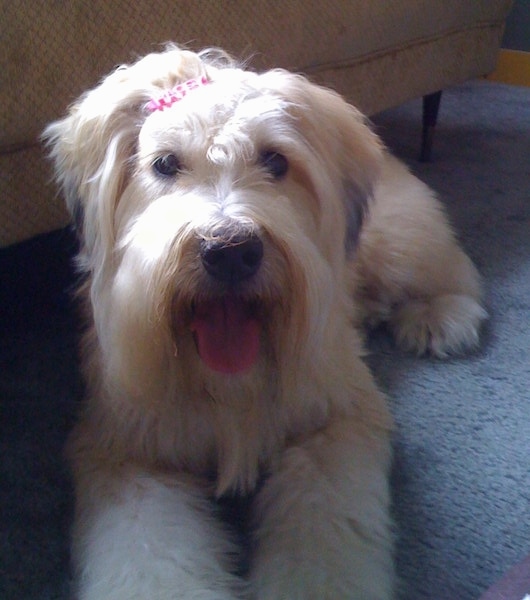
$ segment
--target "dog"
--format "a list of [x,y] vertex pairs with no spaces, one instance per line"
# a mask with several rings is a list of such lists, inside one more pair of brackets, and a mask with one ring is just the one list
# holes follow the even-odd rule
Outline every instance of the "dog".
[[[44,136],[80,240],[79,267],[85,277],[81,289],[88,320],[83,352],[88,399],[68,445],[77,493],[73,546],[77,597],[84,600],[178,599],[336,599],[389,600],[394,593],[393,527],[389,513],[392,417],[363,360],[362,324],[386,323],[402,348],[441,357],[477,346],[482,319],[480,275],[458,244],[435,194],[389,154],[365,118],[337,94],[283,69],[252,73],[219,49],[199,53],[172,46],[116,70],[74,104],[65,118],[48,126]],[[238,539],[219,513],[219,498],[248,497],[248,569],[238,569]]]

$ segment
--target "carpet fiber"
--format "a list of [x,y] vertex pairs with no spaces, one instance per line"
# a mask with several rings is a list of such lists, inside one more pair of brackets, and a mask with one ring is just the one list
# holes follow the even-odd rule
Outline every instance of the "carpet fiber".
[[[387,393],[397,422],[393,481],[398,567],[404,600],[475,600],[508,569],[530,551],[530,90],[475,81],[444,92],[432,163],[422,165],[415,160],[419,145],[421,101],[415,101],[377,116],[373,122],[384,140],[424,180],[439,191],[462,242],[483,274],[490,320],[484,330],[482,347],[471,356],[443,361],[413,357],[398,351],[383,330],[370,336],[368,360],[382,389]],[[72,507],[72,493],[61,449],[82,395],[76,351],[79,323],[68,300],[72,279],[68,261],[75,243],[67,232],[61,231],[0,252],[0,572],[0,599],[5,600],[65,600],[68,596],[68,531]]]

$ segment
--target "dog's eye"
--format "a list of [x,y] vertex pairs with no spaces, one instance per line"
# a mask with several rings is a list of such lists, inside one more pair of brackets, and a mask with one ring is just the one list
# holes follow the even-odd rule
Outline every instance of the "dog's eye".
[[161,175],[168,177],[174,176],[182,170],[182,166],[178,158],[173,154],[167,154],[159,157],[153,162],[153,168],[155,172]]
[[265,168],[275,179],[280,179],[287,173],[289,166],[287,158],[283,155],[274,151],[263,151],[260,156],[260,162]]

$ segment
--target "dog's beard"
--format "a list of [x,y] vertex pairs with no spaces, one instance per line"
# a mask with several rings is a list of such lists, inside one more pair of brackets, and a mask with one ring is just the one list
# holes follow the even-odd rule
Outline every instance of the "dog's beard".
[[[184,347],[195,355],[192,361],[199,361],[206,369],[220,374],[231,375],[243,374],[260,364],[276,365],[287,360],[287,355],[298,353],[294,348],[306,334],[305,281],[302,268],[297,260],[283,249],[277,239],[275,243],[267,236],[267,256],[260,271],[256,276],[235,284],[215,282],[205,273],[196,255],[194,238],[192,234],[187,243],[180,241],[174,244],[161,264],[160,276],[155,285],[161,292],[158,305],[169,309],[169,321],[177,352],[182,359],[178,348]],[[298,310],[291,310],[295,304]]]
[[[334,301],[334,275],[326,258],[303,228],[305,221],[292,214],[291,203],[284,198],[271,197],[269,187],[262,194],[250,189],[238,196],[232,191],[231,220],[220,225],[233,225],[237,234],[248,230],[260,236],[265,250],[259,269],[251,276],[235,282],[218,280],[210,274],[201,259],[201,242],[214,236],[219,227],[218,206],[214,199],[170,195],[161,197],[145,207],[145,189],[134,182],[128,187],[120,201],[117,216],[121,238],[113,265],[108,306],[103,298],[98,298],[96,325],[101,335],[102,361],[113,388],[122,388],[138,405],[150,406],[155,398],[165,405],[184,404],[191,398],[207,401],[214,382],[216,401],[233,403],[236,396],[243,403],[247,393],[237,393],[237,386],[253,379],[256,388],[273,380],[282,394],[296,386],[324,335],[329,312]],[[288,189],[298,203],[315,201],[308,191],[295,182]]]

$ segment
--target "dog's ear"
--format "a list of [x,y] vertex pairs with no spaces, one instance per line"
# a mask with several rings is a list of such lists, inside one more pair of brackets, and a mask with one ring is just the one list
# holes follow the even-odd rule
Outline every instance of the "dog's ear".
[[277,85],[285,90],[286,101],[291,101],[299,127],[307,141],[324,163],[333,180],[340,182],[346,228],[345,244],[347,251],[351,251],[355,246],[375,184],[379,176],[385,150],[381,140],[370,127],[366,118],[355,107],[348,103],[336,92],[314,84],[304,77],[279,70],[270,72],[271,79],[279,78]]
[[355,248],[365,215],[372,197],[375,184],[379,176],[384,154],[384,148],[380,139],[370,127],[366,118],[361,112],[342,98],[339,94],[311,83],[305,79],[306,91],[312,114],[317,121],[314,125],[323,146],[321,150],[334,162],[342,182],[343,202],[346,221],[346,231],[345,246],[348,253]]
[[87,259],[99,248],[111,251],[113,247],[113,214],[119,197],[126,183],[132,158],[135,154],[138,134],[142,124],[148,114],[146,107],[151,98],[183,81],[204,75],[204,65],[198,54],[173,48],[161,53],[148,55],[130,66],[121,66],[105,78],[97,87],[83,95],[71,108],[65,118],[49,125],[43,134],[43,139],[50,149],[50,154],[54,163],[56,178],[64,193],[67,205],[82,241],[85,255]]
[[344,214],[346,221],[345,249],[350,252],[355,248],[365,215],[377,180],[379,176],[384,154],[384,149],[381,140],[370,127],[365,117],[355,107],[348,103],[337,93],[304,80],[310,112],[316,137],[321,147],[320,152],[335,164],[329,166],[337,168],[342,185]]

